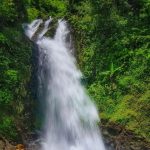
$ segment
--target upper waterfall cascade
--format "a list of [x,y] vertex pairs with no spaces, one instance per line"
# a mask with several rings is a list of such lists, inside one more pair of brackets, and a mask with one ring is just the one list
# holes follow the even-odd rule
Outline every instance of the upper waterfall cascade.
[[36,36],[38,37],[33,41],[38,47],[38,54],[39,52],[38,61],[39,61],[38,68],[39,69],[38,74],[38,88],[39,96],[42,101],[46,103],[45,110],[45,122],[43,123],[44,129],[44,136],[42,144],[42,150],[105,150],[105,149],[98,126],[99,118],[97,110],[95,106],[87,94],[86,90],[85,90],[80,81],[81,81],[82,74],[76,66],[76,61],[74,57],[71,53],[71,50],[67,47],[70,43],[65,39],[69,34],[66,21],[62,20],[58,20],[58,25],[54,37],[52,38],[44,36],[49,29],[53,18],[49,18],[48,20],[44,22],[40,19],[35,20],[30,24],[26,24],[24,27],[26,36],[27,35],[31,41],[33,37],[42,24],[44,25],[43,29]]

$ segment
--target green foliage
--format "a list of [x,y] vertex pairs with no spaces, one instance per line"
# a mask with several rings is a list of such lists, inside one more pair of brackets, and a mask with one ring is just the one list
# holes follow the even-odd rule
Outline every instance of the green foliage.
[[104,111],[105,110],[107,106],[104,105],[105,103],[106,98],[103,97],[106,95],[105,90],[103,86],[101,86],[101,84],[96,82],[96,83],[91,84],[88,88],[88,91],[91,96],[92,96],[93,100],[95,100],[97,106],[100,111]]
[[15,20],[17,16],[16,8],[14,3],[13,0],[1,0],[0,11],[0,20],[3,22],[7,21],[11,21],[11,22],[15,21]]
[[8,134],[10,136],[8,137],[12,140],[16,139],[17,135],[16,129],[12,120],[12,117],[4,116],[0,119],[1,124],[0,125],[0,134],[7,137]]
[[[8,80],[10,80],[12,82],[16,82],[17,80],[17,71],[15,70],[7,70],[5,73],[6,80],[8,77]],[[8,81],[8,82],[9,82],[10,81]]]
[[131,95],[126,95],[121,101],[115,108],[114,113],[110,114],[110,119],[115,122],[118,122],[124,125],[128,124],[126,123],[128,122],[134,118],[137,114],[136,115],[135,109],[134,111],[131,107],[130,109],[130,101],[134,100],[133,99],[133,96]]
[[28,20],[31,21],[35,19],[39,16],[39,11],[35,8],[27,8],[27,10]]
[[[33,0],[30,2],[30,6],[29,4],[28,8],[30,11],[31,12],[27,14],[30,14],[32,11],[34,15],[35,13],[36,15],[38,11],[38,15],[42,17],[42,18],[46,18],[50,16],[57,17],[64,17],[66,15],[68,2],[66,1],[68,0],[43,0],[35,1],[37,0]],[[34,18],[38,16],[35,16],[32,18],[31,19],[36,19]],[[32,4],[34,7],[35,8],[31,8]],[[29,18],[30,19],[30,16],[28,16]]]
[[22,116],[23,114],[25,117],[25,109],[26,105],[25,100],[27,101],[29,99],[29,95],[27,98],[28,92],[26,88],[26,87],[30,79],[30,65],[31,49],[29,45],[25,39],[23,38],[23,34],[19,28],[19,26],[15,28],[10,27],[6,26],[0,32],[0,45],[1,43],[0,52],[0,105],[0,134],[9,139],[16,140],[19,134],[17,129],[20,125],[15,123],[18,121],[20,124],[23,121]]
[[71,15],[69,19],[73,26],[76,39],[77,55],[79,61],[79,65],[83,72],[86,78],[88,90],[92,97],[95,101],[101,113],[100,116],[110,121],[113,121],[123,125],[127,128],[135,132],[149,140],[150,138],[148,130],[150,119],[147,117],[150,111],[150,107],[147,103],[148,99],[144,98],[143,102],[140,102],[142,97],[148,97],[148,92],[150,88],[149,82],[150,80],[149,72],[150,58],[150,54],[149,35],[150,31],[148,26],[150,18],[149,7],[150,9],[150,1],[140,0],[135,2],[124,0],[119,1],[107,0],[86,0],[82,1],[71,1]]
[[2,105],[2,108],[4,104],[9,104],[12,99],[12,95],[11,91],[9,91],[5,89],[4,90],[0,90],[0,105]]

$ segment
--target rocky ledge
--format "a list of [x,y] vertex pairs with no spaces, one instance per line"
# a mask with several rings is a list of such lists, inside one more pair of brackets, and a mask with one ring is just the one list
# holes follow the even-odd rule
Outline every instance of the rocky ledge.
[[101,125],[101,129],[105,144],[107,148],[107,150],[150,150],[150,142],[147,141],[143,138],[136,135],[131,131],[126,130],[123,126],[113,123],[106,123],[106,122]]

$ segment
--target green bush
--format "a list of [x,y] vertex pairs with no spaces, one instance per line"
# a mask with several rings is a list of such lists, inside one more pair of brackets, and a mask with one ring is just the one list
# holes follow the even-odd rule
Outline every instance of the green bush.
[[1,0],[0,11],[0,18],[3,24],[5,21],[9,21],[14,22],[18,14],[17,14],[15,5],[13,1],[14,0]]

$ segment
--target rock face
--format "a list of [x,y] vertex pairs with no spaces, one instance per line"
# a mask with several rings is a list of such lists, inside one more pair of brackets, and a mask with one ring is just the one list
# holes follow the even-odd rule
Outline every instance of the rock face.
[[4,141],[0,139],[0,150],[4,150],[5,146],[5,142]]
[[31,140],[28,142],[25,150],[41,150],[41,143],[42,143],[40,139],[33,139],[35,140]]
[[[6,139],[2,138],[0,138],[0,150],[26,150],[24,145],[22,144],[18,144],[15,146],[9,143]],[[35,148],[34,150],[36,150]]]
[[0,137],[0,150],[16,150],[15,146],[14,146],[11,144],[5,139]]
[[102,125],[102,132],[104,139],[105,144],[107,148],[107,150],[150,150],[150,143],[143,138],[139,137],[130,131],[128,131],[123,127],[119,125],[111,123],[108,124]]

